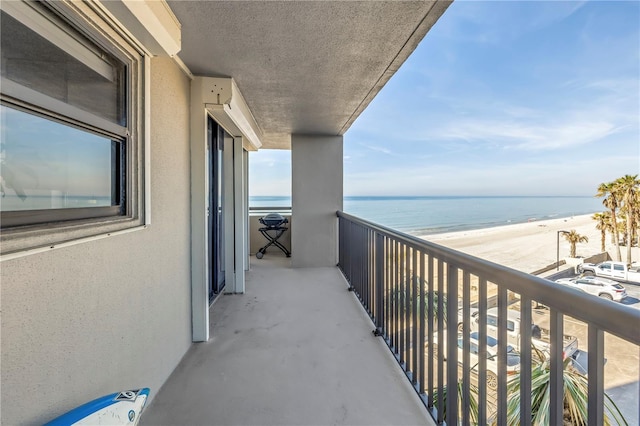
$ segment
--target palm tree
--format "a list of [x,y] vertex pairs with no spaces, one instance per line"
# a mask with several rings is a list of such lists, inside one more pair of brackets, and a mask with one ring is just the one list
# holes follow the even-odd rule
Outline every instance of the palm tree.
[[[564,390],[563,394],[564,404],[564,416],[565,424],[580,425],[587,425],[588,403],[588,378],[575,369],[571,364],[572,359],[568,358],[564,361],[563,376]],[[550,384],[551,374],[549,360],[543,360],[532,365],[531,384],[531,406],[532,420],[530,424],[537,425],[547,425],[551,424],[549,417],[550,395]],[[515,426],[520,424],[520,375],[518,371],[507,383],[507,426]],[[628,425],[624,417],[610,397],[605,393],[605,405],[604,426],[612,425],[612,419],[618,425]]]
[[619,243],[619,239],[617,227],[615,224],[617,223],[616,212],[619,206],[617,188],[614,182],[602,183],[598,186],[596,197],[605,197],[603,200],[603,205],[611,211],[611,221],[613,225],[614,242],[616,247],[617,260],[621,262],[621,253]]
[[[479,423],[478,417],[479,411],[479,401],[478,403],[479,389],[474,384],[470,383],[469,387],[470,387],[468,396],[469,398],[469,421],[471,425],[478,425]],[[462,406],[463,396],[463,384],[460,379],[456,384],[458,396],[458,414],[463,412]],[[448,387],[444,386],[442,394],[443,408],[443,419],[447,418],[446,406]],[[437,408],[440,395],[436,390],[433,395],[433,403]],[[463,424],[464,420],[460,417],[459,424]]]
[[[564,424],[583,426],[587,425],[588,407],[588,378],[574,367],[571,358],[566,358],[563,363],[563,380]],[[531,397],[531,425],[547,425],[551,424],[549,416],[550,412],[550,388],[551,376],[550,359],[538,349],[532,346]],[[507,381],[507,426],[520,426],[520,419],[521,395],[520,391],[521,379],[519,370]],[[605,393],[604,406],[605,404],[604,426],[619,425],[629,425],[613,400]],[[478,415],[478,388],[470,383],[469,396],[470,424],[477,425],[479,420]],[[458,413],[462,412],[462,383],[460,379],[456,384],[458,395]],[[447,387],[444,386],[442,398],[446,410]],[[487,422],[493,426],[498,425],[495,415]],[[437,406],[439,397],[437,391],[433,396],[435,405]]]
[[635,210],[634,219],[635,223],[634,230],[634,234],[636,238],[636,246],[640,248],[640,234],[638,231],[640,228],[640,191],[636,191],[633,201],[633,205],[635,206]]
[[596,222],[596,227],[601,233],[601,253],[606,251],[605,243],[606,237],[606,232],[609,228],[608,219],[609,221],[608,211],[603,213],[595,213],[592,217]]
[[576,256],[576,243],[584,243],[588,242],[588,237],[578,234],[575,229],[568,232],[564,232],[563,236],[570,244],[570,257],[575,258]]
[[613,182],[615,189],[619,196],[619,199],[622,203],[622,209],[625,213],[626,217],[626,231],[627,263],[631,265],[631,246],[633,223],[637,214],[637,205],[635,205],[636,197],[637,192],[640,190],[640,180],[638,179],[638,175],[626,175]]
[[[425,297],[424,317],[428,318],[429,312],[428,307],[429,281],[422,279],[420,276],[412,275],[405,281],[404,285],[400,286],[389,293],[390,302],[399,308],[403,313],[407,310],[413,312],[413,303],[416,303],[416,307],[419,312],[421,305],[421,297]],[[446,294],[441,295],[437,290],[433,290],[433,297],[432,310],[435,324],[437,324],[438,318],[442,317],[444,325],[447,319],[447,298]],[[414,285],[418,290],[421,283],[423,281],[424,291],[423,295],[417,294],[411,295],[411,289]],[[440,297],[442,300],[443,311],[441,313],[439,308],[440,302]]]

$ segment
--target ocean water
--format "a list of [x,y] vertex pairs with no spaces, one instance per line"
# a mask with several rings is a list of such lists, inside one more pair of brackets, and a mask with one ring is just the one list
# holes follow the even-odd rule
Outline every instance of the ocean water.
[[[573,197],[545,196],[417,196],[374,196],[370,197],[353,196],[344,198],[344,211],[355,216],[414,235],[423,235],[492,227],[531,221],[575,216],[603,211],[602,200],[594,197],[580,196]],[[291,197],[265,196],[254,196],[250,198],[250,207],[291,207]]]

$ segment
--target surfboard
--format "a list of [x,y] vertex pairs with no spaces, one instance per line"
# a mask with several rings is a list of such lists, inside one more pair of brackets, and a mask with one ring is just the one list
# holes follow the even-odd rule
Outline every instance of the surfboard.
[[149,394],[149,388],[129,390],[119,392],[101,397],[80,406],[68,412],[46,424],[45,426],[93,425],[137,425],[141,414]]

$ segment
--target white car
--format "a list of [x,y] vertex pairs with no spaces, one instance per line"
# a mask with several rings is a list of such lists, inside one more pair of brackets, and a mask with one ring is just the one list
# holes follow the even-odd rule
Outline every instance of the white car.
[[[498,382],[497,376],[498,372],[498,341],[491,336],[487,336],[487,352],[486,373],[487,387],[493,390],[497,390]],[[479,357],[478,355],[479,349],[479,332],[471,332],[469,341],[470,343],[470,369],[476,373],[478,372]],[[506,362],[508,375],[513,374],[520,370],[520,356],[511,345],[507,345],[507,353]],[[463,358],[463,336],[458,334],[457,342],[458,350],[458,363],[462,366]],[[445,345],[443,347],[444,360],[446,361],[446,334],[444,338]],[[434,344],[434,356],[437,356],[437,344]],[[434,337],[434,341],[437,341],[437,333]]]
[[592,276],[584,276],[586,277],[568,278],[559,279],[554,282],[569,286],[583,291],[589,294],[595,295],[610,300],[621,302],[627,295],[625,287],[616,281],[604,278]]

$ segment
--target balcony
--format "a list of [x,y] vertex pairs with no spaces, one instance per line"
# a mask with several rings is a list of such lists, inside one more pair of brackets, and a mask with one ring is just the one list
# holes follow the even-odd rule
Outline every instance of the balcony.
[[[479,423],[507,424],[508,402],[514,398],[507,370],[507,344],[515,345],[507,331],[509,313],[517,312],[523,323],[539,323],[550,346],[542,353],[549,364],[549,424],[563,424],[563,352],[568,334],[577,337],[581,351],[588,353],[588,363],[581,360],[588,383],[588,425],[600,425],[608,414],[605,392],[615,400],[629,424],[638,423],[638,359],[640,311],[599,299],[508,268],[468,256],[339,212],[340,268],[291,268],[289,259],[273,249],[260,261],[253,259],[246,294],[221,296],[211,308],[212,340],[192,347],[148,408],[140,424],[437,424],[475,424],[472,415],[477,414]],[[538,351],[520,351],[519,424],[529,424],[535,403],[531,400],[532,372]],[[491,334],[486,318],[491,307],[497,308],[497,353],[493,369],[485,337]],[[478,311],[478,364],[472,364],[470,355],[471,310]],[[517,339],[520,348],[531,347],[538,336],[525,326]],[[436,402],[432,397],[445,391],[448,382],[460,384],[460,400],[455,392]],[[478,400],[477,413],[469,408],[472,393]],[[462,343],[462,356],[457,349],[459,338]],[[623,348],[621,355],[611,348]]]
[[141,425],[175,424],[274,425],[383,424],[434,424],[383,341],[372,334],[373,325],[337,268],[290,268],[290,260],[276,249],[270,249],[262,260],[252,259],[251,271],[247,273],[246,291],[245,295],[226,295],[218,298],[212,307],[210,317],[212,338],[206,343],[193,345],[142,416]]

